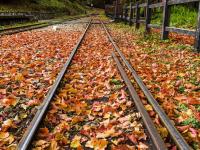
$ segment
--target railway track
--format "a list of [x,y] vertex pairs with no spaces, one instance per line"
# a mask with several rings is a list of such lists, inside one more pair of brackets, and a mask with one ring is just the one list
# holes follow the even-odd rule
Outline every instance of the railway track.
[[60,21],[54,21],[54,22],[52,21],[44,22],[33,24],[27,25],[20,27],[14,27],[3,29],[0,30],[0,36],[4,35],[8,35],[22,32],[27,31],[38,29],[54,25],[59,24],[67,24],[66,21],[70,21],[75,20],[82,18],[83,17],[74,17],[66,20]]
[[[183,150],[190,149],[187,143],[173,125],[162,109],[155,100],[142,81],[131,66],[113,40],[106,27],[102,21],[90,21],[79,41],[73,50],[63,68],[59,74],[53,86],[47,95],[43,103],[40,107],[23,137],[19,143],[17,149],[24,150],[40,146],[44,149],[48,147],[55,147],[63,144],[63,149],[79,148],[86,149],[92,148],[95,149],[118,149],[122,148],[129,149],[158,149],[162,150],[167,149],[165,143],[159,134],[154,124],[143,105],[127,74],[127,70],[131,72],[136,81],[157,113],[170,134],[173,141],[178,148]],[[98,36],[103,37],[108,40],[99,41]],[[137,137],[136,131],[140,132],[141,137]],[[101,85],[95,81],[97,78],[101,83]],[[53,133],[57,130],[62,134]],[[90,92],[83,88],[90,88]],[[59,136],[66,136],[64,140]],[[105,66],[101,63],[106,62]],[[94,127],[90,129],[89,125]],[[51,141],[45,142],[46,139]],[[118,145],[121,141],[123,144]],[[89,108],[92,112],[88,112]],[[59,120],[64,120],[63,123]],[[58,144],[58,141],[63,142]],[[124,83],[120,82],[122,79]],[[53,122],[58,119],[59,121]],[[58,138],[56,142],[55,138]],[[103,78],[102,80],[98,78]]]
[[[39,105],[42,103],[45,96],[55,80],[57,75],[67,59],[74,45],[78,42],[79,38],[85,29],[86,23],[80,24],[75,24],[82,20],[88,20],[88,18],[78,20],[70,21],[76,23],[71,25],[66,24],[53,26],[46,28],[29,32],[20,33],[16,35],[4,36],[1,37],[1,44],[0,51],[1,55],[0,59],[1,63],[0,70],[1,77],[0,78],[0,100],[1,98],[0,105],[0,126],[1,130],[0,135],[10,135],[6,138],[0,138],[0,149],[4,149],[11,148],[7,146],[15,147],[17,142],[20,140],[25,130],[29,124],[37,110]],[[15,78],[13,80],[12,75],[16,76],[16,72],[13,74],[9,73],[11,68],[18,69],[17,74],[22,74],[23,80]],[[32,82],[29,90],[31,90],[35,93],[30,97],[24,93],[24,94],[18,92],[18,89],[26,92],[30,82]],[[10,103],[3,103],[9,99],[8,95],[13,95],[17,100],[14,105],[10,105]],[[27,84],[22,87],[21,86],[17,89],[7,90],[16,85],[16,80],[18,80],[22,85],[25,81]],[[18,56],[27,62],[22,64],[18,60]],[[28,74],[24,75],[22,70],[18,70],[20,68],[25,68]],[[42,88],[41,99],[36,95],[40,93],[40,88]],[[9,78],[10,83],[2,83]],[[49,82],[44,82],[45,78],[48,78]],[[9,63],[9,58],[12,58],[12,63]],[[45,75],[40,77],[42,71]],[[40,66],[34,66],[41,62]],[[37,72],[36,69],[40,69],[41,71]],[[24,117],[20,116],[25,113]],[[57,29],[53,30],[55,26]],[[29,68],[31,64],[33,66]],[[6,70],[3,69],[5,66]],[[33,102],[32,104],[28,102]],[[24,44],[25,42],[26,46]]]
[[[117,59],[117,57],[113,51],[112,55],[118,63],[118,67],[119,69],[122,68],[122,64],[124,65],[126,66],[126,67],[132,75],[134,79],[142,91],[145,95],[148,101],[152,106],[154,110],[155,110],[162,122],[169,132],[169,133],[179,149],[183,149],[185,150],[190,149],[190,147],[179,132],[172,123],[171,121],[164,111],[160,106],[151,93],[145,85],[142,80],[131,65],[127,60],[114,41],[109,33],[109,32],[104,24],[102,24],[109,38],[109,39],[115,48],[115,52],[116,52],[121,61],[121,65],[119,59]],[[124,76],[124,81],[127,77],[128,79],[128,76]],[[121,72],[125,74],[125,70],[121,71]],[[131,83],[130,80],[129,82]],[[128,81],[127,82],[128,84]]]

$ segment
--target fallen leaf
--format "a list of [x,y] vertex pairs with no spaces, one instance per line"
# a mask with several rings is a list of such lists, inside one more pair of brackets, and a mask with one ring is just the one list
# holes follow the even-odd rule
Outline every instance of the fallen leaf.
[[81,147],[81,142],[80,144],[81,136],[77,136],[76,134],[72,141],[70,145],[71,148],[76,148]]
[[134,142],[132,143],[137,144],[137,140],[134,134],[128,134],[127,136],[131,142]]
[[0,132],[0,139],[4,139],[8,137],[9,137],[9,133],[7,132]]
[[112,138],[112,134],[113,136],[115,132],[116,132],[114,128],[110,128],[112,129],[108,129],[103,132],[99,133],[97,133],[96,138],[106,138],[111,136]]
[[108,141],[105,139],[99,139],[93,138],[87,142],[85,146],[89,148],[94,148],[94,150],[105,150],[106,146],[107,148]]
[[16,98],[17,97],[11,96],[8,97],[3,99],[2,102],[3,106],[17,106],[15,105],[19,102],[18,101]]
[[162,127],[161,128],[157,128],[158,132],[160,133],[161,137],[166,138],[168,135],[168,130],[166,128]]
[[59,150],[59,148],[57,142],[54,140],[53,140],[49,143],[51,143],[50,146],[49,150]]
[[43,138],[48,137],[49,136],[49,132],[48,128],[40,128],[38,132],[38,137]]

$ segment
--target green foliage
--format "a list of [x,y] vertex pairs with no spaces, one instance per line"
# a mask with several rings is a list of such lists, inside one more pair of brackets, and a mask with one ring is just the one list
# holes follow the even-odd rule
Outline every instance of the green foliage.
[[197,24],[197,11],[195,9],[182,6],[176,6],[172,8],[171,24],[169,25],[174,26],[186,28],[194,28]]
[[110,83],[117,85],[121,85],[121,81],[116,79],[112,79],[111,81],[110,79]]
[[185,111],[188,110],[188,106],[185,104],[181,104],[180,103],[179,108],[181,111]]
[[196,105],[197,111],[199,111],[200,113],[200,105]]
[[193,127],[197,128],[200,128],[200,122],[195,118],[193,117],[188,118],[190,119],[185,120],[180,124],[185,125],[190,125],[190,123]]
[[178,89],[179,93],[184,93],[185,89],[185,87],[184,86],[180,86]]
[[[171,11],[170,26],[176,27],[187,28],[194,29],[196,27],[197,23],[197,10],[193,8],[188,7],[179,5],[180,6],[175,6],[171,7]],[[152,23],[155,24],[161,24],[162,22],[162,9],[157,9],[155,13],[153,14],[152,19]]]
[[72,0],[74,1],[68,0],[23,0],[25,1],[19,0],[21,1],[17,1],[17,3],[13,1],[11,1],[7,3],[3,2],[0,2],[0,11],[46,11],[63,12],[70,12],[70,14],[75,14],[73,15],[79,14],[85,12],[86,8],[83,4],[82,6],[83,1],[81,0]]

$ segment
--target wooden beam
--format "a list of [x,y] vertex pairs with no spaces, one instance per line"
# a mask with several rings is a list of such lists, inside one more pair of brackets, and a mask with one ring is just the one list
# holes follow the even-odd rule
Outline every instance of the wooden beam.
[[163,7],[163,2],[158,3],[149,5],[149,8],[152,8]]
[[139,23],[140,17],[140,13],[139,2],[137,2],[136,5],[136,21],[135,28],[138,29],[139,29],[140,25],[140,21]]
[[146,7],[147,5],[147,3],[141,3],[143,4],[139,4],[139,7],[143,8],[141,7]]
[[179,33],[188,35],[193,36],[197,35],[196,34],[196,31],[179,28],[173,27],[166,27],[166,31]]
[[195,41],[195,45],[194,46],[197,51],[200,52],[200,1],[199,3],[198,16],[197,20],[198,22],[198,23],[196,31]]
[[168,3],[168,0],[163,0],[164,5],[163,12],[163,20],[162,24],[161,37],[162,40],[168,39],[169,31],[165,30],[167,29],[165,28],[169,26],[170,19],[170,15]]
[[125,8],[125,24],[129,21],[127,20],[128,18],[128,10],[129,10],[127,6]]
[[133,15],[133,7],[132,9],[133,2],[131,2],[130,5],[130,14],[129,21],[129,25],[132,26],[132,25],[133,21],[132,23]]
[[115,13],[114,18],[115,20],[118,19],[118,0],[116,0],[115,3]]
[[120,19],[123,20],[124,9],[122,8]]
[[147,4],[146,13],[146,18],[145,29],[146,33],[149,33],[150,31],[150,27],[149,29],[148,24],[150,24],[151,20],[151,8],[150,10],[149,6],[151,2],[151,0],[147,0]]
[[148,24],[148,27],[151,28],[161,29],[161,26],[156,24]]
[[[168,5],[185,4],[184,3],[198,2],[200,0],[169,0],[168,3]],[[149,8],[153,8],[162,7],[164,6],[164,2],[161,2],[157,3],[149,5]],[[146,3],[141,3],[143,4],[139,4],[139,6],[140,8],[147,7],[148,4]],[[134,8],[136,8],[136,6],[131,6]]]
[[168,5],[172,5],[181,4],[194,2],[198,2],[200,0],[169,0]]

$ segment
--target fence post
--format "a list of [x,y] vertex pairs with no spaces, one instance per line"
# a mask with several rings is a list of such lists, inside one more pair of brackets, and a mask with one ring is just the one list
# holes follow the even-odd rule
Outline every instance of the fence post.
[[121,20],[123,20],[124,11],[124,7],[122,6],[120,17]]
[[138,29],[139,29],[140,25],[140,21],[139,23],[140,17],[140,13],[139,2],[137,2],[136,5],[136,21],[135,28]]
[[197,27],[195,39],[195,45],[194,45],[196,50],[199,52],[200,52],[200,3],[199,1],[198,15],[198,19],[197,22],[198,20],[197,24],[198,22]]
[[130,27],[132,24],[133,14],[133,10],[132,5],[133,7],[133,2],[130,2],[130,12],[129,23]]
[[125,24],[126,24],[128,20],[127,21],[128,13],[128,6],[126,4],[125,9]]
[[114,19],[116,20],[118,17],[118,0],[116,0],[115,3],[115,12]]
[[121,16],[120,17],[123,22],[123,19],[124,7],[122,7]]
[[146,33],[149,33],[150,31],[150,27],[148,27],[148,23],[149,25],[151,21],[151,8],[149,8],[149,6],[151,2],[151,0],[147,0],[146,14],[146,20],[145,27]]
[[122,21],[124,21],[125,9],[124,5],[123,7],[122,12]]
[[170,19],[170,15],[168,3],[168,0],[163,0],[164,7],[163,8],[163,20],[161,32],[161,39],[163,40],[168,39],[169,32],[167,30],[166,32],[166,27],[170,26],[169,25]]

